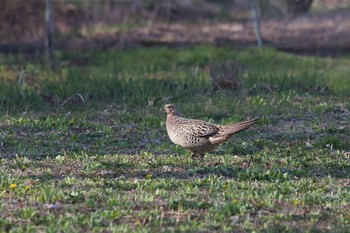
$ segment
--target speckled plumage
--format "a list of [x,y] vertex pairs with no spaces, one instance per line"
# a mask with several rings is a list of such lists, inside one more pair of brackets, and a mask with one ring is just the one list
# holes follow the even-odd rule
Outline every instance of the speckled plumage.
[[180,116],[174,104],[168,104],[163,107],[167,114],[166,125],[167,132],[169,137],[172,142],[183,147],[192,151],[192,156],[195,157],[199,155],[203,158],[205,153],[212,151],[216,148],[222,143],[228,139],[234,134],[238,132],[246,129],[253,125],[258,119],[253,119],[224,126],[208,123],[200,120],[190,119],[184,118]]

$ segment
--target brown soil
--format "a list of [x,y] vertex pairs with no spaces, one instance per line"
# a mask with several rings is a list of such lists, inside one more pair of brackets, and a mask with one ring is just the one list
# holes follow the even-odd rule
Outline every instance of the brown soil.
[[[224,44],[231,44],[239,46],[252,45],[256,44],[256,40],[253,22],[233,22],[231,23],[201,24],[186,24],[182,23],[168,24],[156,24],[151,27],[147,28],[131,30],[110,34],[108,33],[96,35],[90,38],[81,39],[74,42],[70,45],[62,44],[58,47],[64,49],[68,47],[79,48],[93,47],[101,48],[113,46],[122,48],[135,45],[165,45],[174,46],[205,43]],[[331,15],[311,15],[288,19],[288,18],[275,20],[273,19],[261,21],[261,28],[264,44],[283,50],[299,52],[336,55],[350,52],[350,11]]]

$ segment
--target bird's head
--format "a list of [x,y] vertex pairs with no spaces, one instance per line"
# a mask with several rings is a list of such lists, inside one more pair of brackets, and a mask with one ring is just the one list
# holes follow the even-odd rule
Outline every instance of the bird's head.
[[177,109],[176,109],[175,105],[171,104],[166,104],[163,108],[165,112],[169,115],[169,114],[172,115],[178,115]]

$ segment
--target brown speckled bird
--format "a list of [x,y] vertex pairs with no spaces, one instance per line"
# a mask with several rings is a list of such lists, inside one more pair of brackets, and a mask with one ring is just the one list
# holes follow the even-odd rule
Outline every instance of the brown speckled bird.
[[167,113],[166,126],[167,132],[169,137],[172,142],[191,151],[192,158],[195,158],[199,155],[203,160],[205,153],[212,151],[217,148],[220,144],[224,142],[228,139],[234,134],[238,132],[246,129],[253,125],[258,119],[254,119],[236,123],[230,125],[222,126],[209,123],[199,120],[191,119],[187,119],[180,116],[174,104],[166,104],[164,107],[165,112]]

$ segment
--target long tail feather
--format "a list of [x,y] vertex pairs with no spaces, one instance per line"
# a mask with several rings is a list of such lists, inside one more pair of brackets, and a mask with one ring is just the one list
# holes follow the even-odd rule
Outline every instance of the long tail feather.
[[255,124],[259,119],[260,118],[255,118],[253,119],[244,121],[235,123],[231,125],[223,126],[222,129],[222,133],[220,134],[228,135],[232,135],[236,133],[244,130],[249,128],[251,126]]

